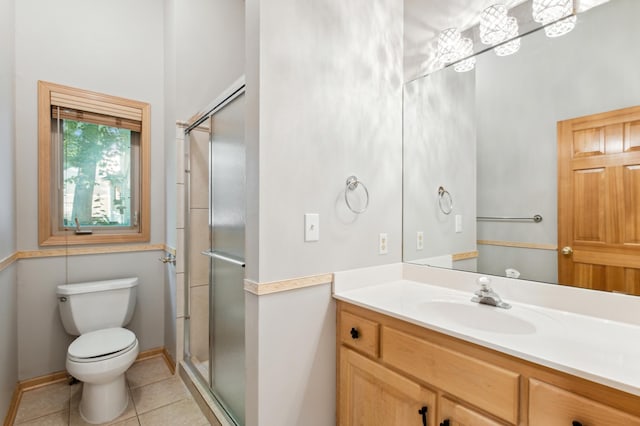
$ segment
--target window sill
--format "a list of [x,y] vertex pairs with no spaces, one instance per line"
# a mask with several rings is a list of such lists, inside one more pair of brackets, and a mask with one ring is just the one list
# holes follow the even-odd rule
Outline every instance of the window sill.
[[103,244],[132,243],[130,242],[150,242],[149,234],[139,233],[103,234],[96,233],[92,234],[78,235],[71,233],[68,235],[59,235],[49,236],[40,240],[39,245],[42,246],[55,246],[78,245]]

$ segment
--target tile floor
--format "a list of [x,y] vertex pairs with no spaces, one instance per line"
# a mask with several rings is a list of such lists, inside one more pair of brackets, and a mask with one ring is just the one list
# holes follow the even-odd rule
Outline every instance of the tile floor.
[[[130,392],[129,406],[121,416],[108,424],[123,426],[145,425],[160,426],[203,426],[209,424],[180,378],[171,374],[163,358],[159,356],[137,362],[127,371],[126,376]],[[81,394],[82,384],[69,385],[64,381],[25,392],[20,402],[14,425],[28,425],[47,426],[88,425],[81,418],[78,410]]]

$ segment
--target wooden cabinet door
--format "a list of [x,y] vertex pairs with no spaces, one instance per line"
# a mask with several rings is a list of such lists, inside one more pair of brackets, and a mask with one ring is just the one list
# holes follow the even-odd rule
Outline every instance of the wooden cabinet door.
[[439,425],[444,426],[501,426],[502,424],[483,415],[469,408],[454,402],[443,396],[440,400],[440,406]]
[[559,283],[587,288],[640,295],[640,106],[558,122],[558,253]]
[[339,393],[339,418],[338,425],[343,426],[418,426],[435,426],[435,405],[436,395],[431,391],[408,379],[345,347],[340,347]]

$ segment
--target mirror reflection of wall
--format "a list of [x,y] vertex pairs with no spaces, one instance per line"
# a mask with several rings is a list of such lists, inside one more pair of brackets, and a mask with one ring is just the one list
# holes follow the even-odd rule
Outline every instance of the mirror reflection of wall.
[[[640,11],[638,0],[613,0],[579,15],[575,30],[563,37],[547,38],[542,30],[523,37],[521,50],[513,56],[499,57],[491,51],[478,55],[476,69],[468,73],[456,73],[450,67],[407,84],[405,90],[405,130],[404,261],[430,264],[428,259],[451,255],[453,268],[504,276],[509,268],[519,271],[520,278],[557,283],[557,122],[563,120],[640,104],[640,56],[637,52],[640,35],[635,29]],[[455,202],[454,213],[445,217],[438,213],[436,191],[439,185],[449,186]],[[544,221],[478,221],[476,226],[475,216],[530,217],[540,214]],[[424,249],[416,250],[416,234],[424,231]],[[455,214],[462,217],[462,232],[455,233]],[[478,259],[454,260],[476,250]],[[510,247],[519,244],[528,248]]]

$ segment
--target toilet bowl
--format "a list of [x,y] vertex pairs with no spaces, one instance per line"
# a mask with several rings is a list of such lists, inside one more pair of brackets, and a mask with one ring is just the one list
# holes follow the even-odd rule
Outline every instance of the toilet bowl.
[[77,338],[68,348],[66,363],[66,367],[69,374],[83,382],[82,396],[79,409],[81,417],[88,423],[97,424],[107,422],[119,416],[126,410],[128,403],[128,395],[124,372],[133,364],[139,352],[139,345],[134,333],[124,328],[110,328],[84,334]]
[[122,414],[128,406],[129,398],[124,374],[134,362],[139,354],[139,344],[134,332],[121,327],[130,321],[135,305],[135,288],[137,284],[137,278],[116,280],[58,286],[57,293],[62,321],[65,328],[70,334],[80,335],[67,347],[66,368],[69,374],[84,383],[79,408],[80,414],[84,421],[93,424],[110,422]]

